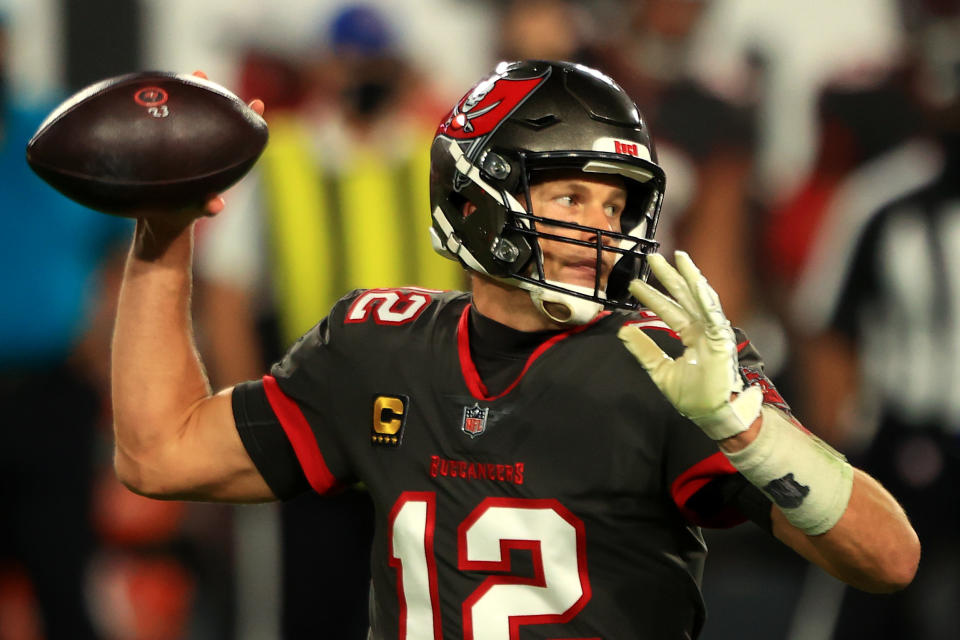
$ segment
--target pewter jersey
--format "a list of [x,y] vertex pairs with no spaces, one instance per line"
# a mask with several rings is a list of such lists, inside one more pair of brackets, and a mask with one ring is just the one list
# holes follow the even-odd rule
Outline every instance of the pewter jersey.
[[[263,381],[239,385],[234,392],[234,412],[244,445],[275,494],[285,499],[307,484],[318,493],[359,481],[369,490],[376,508],[376,531],[372,553],[371,638],[378,640],[628,640],[696,637],[705,617],[699,586],[706,549],[698,525],[727,526],[744,520],[738,501],[716,488],[732,479],[749,488],[710,440],[671,406],[615,335],[624,323],[638,323],[672,356],[683,348],[669,328],[649,312],[606,312],[590,324],[550,335],[528,356],[515,379],[491,391],[478,374],[471,351],[469,294],[412,289],[354,291],[339,302],[327,318],[305,335]],[[768,400],[778,400],[749,344],[742,338],[740,363],[746,379],[764,384]]]

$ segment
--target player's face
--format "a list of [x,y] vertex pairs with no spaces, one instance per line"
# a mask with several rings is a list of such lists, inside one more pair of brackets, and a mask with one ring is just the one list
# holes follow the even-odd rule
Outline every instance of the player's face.
[[[532,212],[538,216],[614,232],[621,233],[621,216],[626,204],[627,194],[624,178],[615,175],[589,174],[578,171],[553,172],[530,186]],[[540,238],[539,242],[543,252],[545,277],[551,280],[594,288],[596,273],[596,250],[594,246],[580,246],[561,241]],[[558,226],[540,224],[540,232],[596,243],[597,232],[569,229]],[[600,276],[601,289],[605,289],[607,280],[617,257],[615,253],[604,251]],[[603,236],[604,245],[613,245],[613,239]]]

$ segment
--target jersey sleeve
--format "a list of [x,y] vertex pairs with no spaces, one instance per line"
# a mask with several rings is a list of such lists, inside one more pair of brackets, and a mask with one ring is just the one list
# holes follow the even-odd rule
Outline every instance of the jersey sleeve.
[[296,454],[280,422],[269,403],[262,380],[245,382],[235,386],[232,395],[232,407],[239,435],[248,454],[274,495],[281,500],[290,499],[308,490],[310,486],[297,459]]
[[348,461],[341,433],[347,422],[341,414],[340,404],[361,383],[356,379],[358,368],[352,358],[351,336],[342,329],[346,309],[359,292],[353,292],[337,303],[330,315],[304,334],[263,380],[236,386],[233,405],[234,415],[242,441],[264,479],[279,498],[289,498],[306,488],[304,482],[317,493],[325,493],[355,480]]
[[[770,502],[763,494],[740,475],[716,444],[689,420],[677,413],[669,429],[667,443],[666,471],[671,497],[684,516],[693,524],[706,527],[723,528],[734,526],[750,519],[766,530],[770,531]],[[740,371],[745,385],[759,385],[763,392],[764,402],[780,409],[790,415],[790,408],[764,372],[762,358],[741,330],[735,330],[737,343]],[[675,346],[673,356],[681,351],[683,346]]]

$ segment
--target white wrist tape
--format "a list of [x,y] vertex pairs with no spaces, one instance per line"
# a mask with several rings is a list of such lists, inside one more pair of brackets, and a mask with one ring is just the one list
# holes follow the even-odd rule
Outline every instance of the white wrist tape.
[[795,425],[782,413],[765,404],[761,410],[762,426],[756,439],[743,449],[735,452],[724,452],[733,465],[750,482],[756,486],[780,508],[789,522],[809,535],[819,535],[831,529],[845,512],[852,491],[853,479],[853,468],[842,455],[821,440]]

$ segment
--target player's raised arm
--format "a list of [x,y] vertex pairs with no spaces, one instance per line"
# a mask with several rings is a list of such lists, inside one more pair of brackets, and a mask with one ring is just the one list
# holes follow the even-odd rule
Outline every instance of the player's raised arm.
[[133,245],[128,257],[120,297],[112,352],[112,382],[116,443],[115,464],[119,478],[133,490],[153,497],[248,501],[266,500],[274,497],[246,453],[234,424],[229,391],[213,397],[193,344],[190,314],[192,230],[195,217],[217,213],[224,205],[219,197],[210,198],[240,179],[257,159],[268,139],[262,101],[247,104],[199,72],[191,76],[146,71],[112,78],[78,92],[51,113],[27,146],[27,160],[38,175],[67,196],[98,211],[138,218]]
[[[247,454],[236,430],[231,404],[232,388],[213,396],[194,344],[190,304],[192,277],[193,219],[197,216],[218,214],[225,204],[219,196],[207,201],[206,210],[139,218],[127,262],[118,307],[112,354],[112,381],[115,436],[115,467],[118,477],[132,490],[154,497],[247,502],[269,500],[275,498]],[[257,99],[248,106],[262,117],[264,104]]]
[[676,252],[676,270],[660,255],[648,256],[651,269],[673,298],[637,279],[629,290],[677,332],[686,348],[682,357],[671,359],[647,336],[634,326],[621,328],[620,337],[671,403],[716,442],[739,471],[774,503],[772,515],[774,534],[800,554],[851,585],[872,592],[890,592],[904,587],[913,580],[919,560],[919,541],[900,505],[880,484],[861,471],[852,467],[843,456],[798,426],[779,410],[763,404],[759,387],[744,388],[739,370],[736,339],[713,290],[685,252]]
[[[124,274],[118,307],[112,354],[112,387],[115,436],[115,467],[119,478],[132,490],[152,497],[236,501],[263,501],[274,497],[245,451],[235,427],[229,389],[213,397],[193,342],[190,309],[191,282],[192,222],[181,214],[180,219],[139,218]],[[215,210],[223,205],[218,201],[210,202]]]

